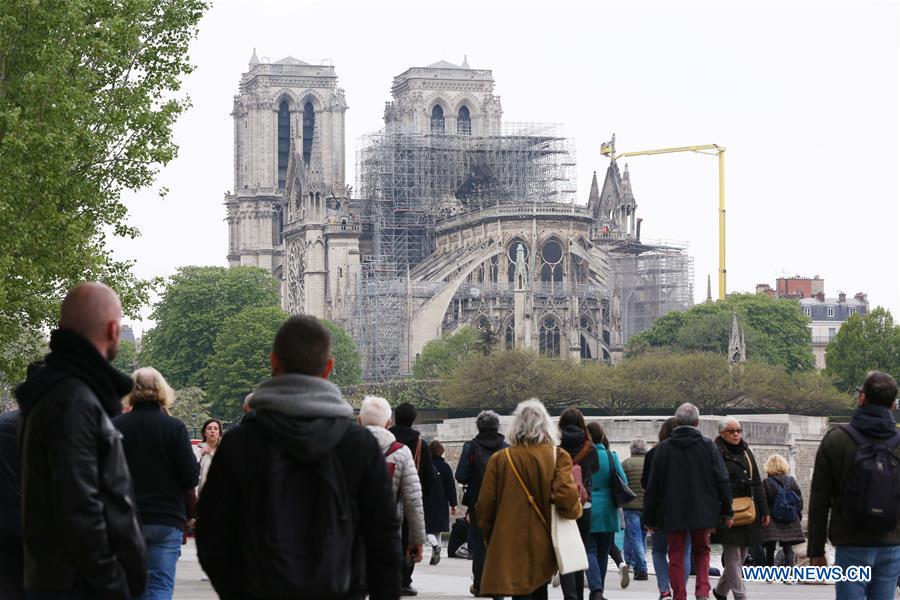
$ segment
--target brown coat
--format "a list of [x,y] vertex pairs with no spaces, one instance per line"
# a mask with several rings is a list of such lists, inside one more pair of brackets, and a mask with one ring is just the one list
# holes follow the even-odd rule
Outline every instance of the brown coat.
[[552,501],[561,517],[575,519],[581,516],[582,511],[577,489],[571,474],[572,462],[567,452],[556,448],[556,467],[554,472],[554,458],[549,443],[535,446],[514,446],[509,449],[510,455],[525,484],[532,493],[536,504],[547,522],[546,527],[530,504],[511,468],[505,450],[497,451],[488,462],[476,508],[476,513],[487,544],[486,558],[480,591],[482,596],[521,595],[529,594],[549,581],[557,569],[549,528]]

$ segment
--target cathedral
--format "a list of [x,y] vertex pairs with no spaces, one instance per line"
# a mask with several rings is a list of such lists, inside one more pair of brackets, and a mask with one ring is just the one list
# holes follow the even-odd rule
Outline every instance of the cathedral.
[[234,99],[234,190],[225,196],[229,233],[228,265],[251,265],[267,269],[280,281],[284,309],[335,321],[349,330],[362,354],[365,378],[378,381],[409,375],[416,357],[429,341],[467,325],[477,328],[502,348],[535,350],[547,356],[576,360],[617,361],[629,337],[650,326],[659,315],[691,306],[693,294],[692,260],[683,245],[643,241],[629,171],[611,160],[600,180],[595,171],[590,191],[583,201],[576,196],[572,146],[555,125],[504,122],[491,71],[443,61],[408,69],[394,78],[384,112],[384,129],[366,136],[357,154],[355,187],[345,184],[345,117],[348,105],[333,64],[314,65],[289,57],[271,63],[258,60],[255,50]]

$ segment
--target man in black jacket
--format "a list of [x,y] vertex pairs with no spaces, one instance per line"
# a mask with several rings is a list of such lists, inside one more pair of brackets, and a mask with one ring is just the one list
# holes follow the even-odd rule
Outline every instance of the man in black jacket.
[[396,600],[399,596],[400,544],[396,510],[385,459],[374,436],[352,420],[353,411],[336,386],[327,380],[335,361],[330,355],[330,336],[322,324],[311,316],[292,316],[277,332],[271,357],[273,377],[257,386],[248,404],[252,410],[221,440],[199,500],[197,527],[198,560],[221,598],[242,600],[284,597],[347,599]]
[[467,547],[473,562],[472,566],[474,582],[470,591],[475,595],[479,593],[485,558],[484,534],[477,523],[475,508],[487,463],[491,455],[508,445],[503,435],[499,433],[499,415],[493,411],[487,410],[479,413],[476,422],[478,433],[473,439],[464,444],[455,474],[456,480],[466,488],[461,502],[468,508],[469,525],[467,539]]
[[16,428],[20,410],[13,410],[0,415],[0,599],[20,600],[25,598],[23,578],[24,566],[21,518],[21,487],[20,458],[16,442]]
[[730,528],[733,523],[732,498],[729,478],[721,455],[711,440],[704,437],[699,430],[699,411],[693,404],[685,403],[678,408],[675,415],[676,426],[670,437],[658,445],[655,452],[644,500],[644,524],[650,531],[659,530],[666,532],[669,556],[669,577],[674,600],[685,600],[687,596],[684,569],[684,553],[687,535],[691,535],[693,564],[697,574],[696,598],[706,598],[710,595],[709,572],[710,552],[709,533],[720,524]]
[[[432,488],[434,487],[434,466],[427,444],[418,431],[411,428],[417,417],[416,409],[409,403],[402,403],[395,408],[394,415],[396,424],[388,430],[395,435],[397,441],[407,445],[412,452],[419,475],[422,490],[423,506],[429,506]],[[412,575],[415,563],[414,557],[406,556],[401,567],[401,581],[402,585],[401,596],[414,596],[418,593],[412,586]],[[409,538],[409,528],[404,518],[401,530],[402,547],[407,549]]]
[[131,390],[132,380],[108,363],[117,354],[122,313],[118,296],[108,287],[98,283],[84,283],[71,290],[63,302],[59,328],[52,332],[46,366],[36,369],[16,391],[22,412],[17,435],[22,458],[23,523],[26,591],[42,598],[123,600],[141,594],[146,582],[145,548],[137,518],[131,480],[118,431],[110,419],[121,413],[121,398]]

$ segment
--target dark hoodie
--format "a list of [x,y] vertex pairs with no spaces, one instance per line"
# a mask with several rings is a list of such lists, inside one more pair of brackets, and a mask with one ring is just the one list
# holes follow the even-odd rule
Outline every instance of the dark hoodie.
[[109,418],[121,413],[121,398],[132,389],[131,378],[116,370],[87,339],[71,331],[57,330],[52,332],[46,366],[36,369],[16,391],[21,408],[18,437],[22,458],[22,477],[23,535],[25,543],[26,590],[52,592],[85,588],[93,598],[120,599],[141,594],[146,580],[145,547],[135,511],[135,500],[120,435]]
[[390,428],[389,431],[394,434],[395,438],[400,442],[408,446],[414,457],[416,456],[417,448],[421,439],[420,455],[418,463],[418,469],[420,481],[422,489],[423,501],[427,504],[430,498],[431,492],[434,485],[434,467],[427,443],[421,437],[420,433],[410,427],[397,425]]
[[471,509],[475,506],[484,474],[484,469],[491,455],[497,451],[508,446],[503,435],[496,431],[482,431],[477,434],[475,438],[464,444],[455,473],[455,479],[466,488],[461,503]]
[[588,437],[585,431],[574,425],[567,425],[561,428],[560,435],[561,439],[560,444],[563,449],[565,449],[574,460],[579,454],[583,455],[577,463],[581,468],[583,484],[587,490],[591,490],[592,479],[591,474],[599,470],[599,459],[597,450],[593,443]]
[[[266,515],[254,514],[251,508],[254,483],[267,466],[262,461],[280,449],[300,465],[307,465],[311,469],[336,459],[344,478],[351,519],[355,526],[352,554],[345,559],[351,562],[351,591],[345,599],[363,598],[367,592],[372,600],[393,600],[399,596],[400,544],[395,508],[384,458],[377,441],[366,429],[351,421],[352,409],[342,398],[337,387],[322,378],[291,374],[272,378],[258,386],[250,403],[251,410],[240,424],[225,435],[218,449],[198,504],[197,548],[201,564],[222,599],[263,597],[252,590],[267,589],[267,582],[258,580],[264,575],[247,568],[246,548],[266,547],[258,538],[262,533],[256,524]],[[313,510],[320,492],[298,481],[296,486],[288,482],[284,489],[296,491],[296,496],[285,495],[272,512],[291,522]],[[284,557],[254,557],[254,561],[281,561]],[[303,476],[305,468],[289,470],[292,475]]]
[[[817,452],[810,492],[808,522],[808,555],[812,557],[823,556],[826,537],[836,546],[884,546],[900,544],[900,522],[894,529],[882,532],[867,531],[860,528],[842,513],[840,499],[844,483],[852,470],[858,446],[846,432],[837,427],[825,434]],[[875,405],[865,405],[857,408],[852,415],[850,423],[865,436],[877,439],[885,439],[893,435],[897,430],[893,416],[888,408]],[[900,458],[900,447],[893,452]]]
[[722,518],[729,517],[733,514],[731,506],[732,498],[729,480],[721,455],[711,440],[704,437],[697,427],[681,426],[675,429],[670,437],[656,447],[644,500],[644,521],[646,525],[668,532],[677,531],[715,528]]

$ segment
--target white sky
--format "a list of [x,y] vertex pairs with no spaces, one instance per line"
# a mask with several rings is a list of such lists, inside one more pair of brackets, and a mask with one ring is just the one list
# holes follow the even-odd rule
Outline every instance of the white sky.
[[[752,291],[758,281],[772,284],[779,275],[819,275],[825,279],[826,294],[868,292],[871,306],[884,305],[900,320],[898,141],[898,2],[702,3],[380,3],[219,1],[205,16],[190,54],[197,70],[183,82],[194,106],[175,125],[180,156],[161,171],[158,182],[171,190],[164,201],[151,189],[127,197],[131,222],[142,230],[142,238],[112,243],[118,258],[136,258],[139,276],[170,275],[182,264],[226,265],[227,236],[222,195],[233,187],[232,99],[253,49],[273,62],[287,55],[312,63],[331,58],[347,98],[347,184],[355,184],[355,155],[360,135],[379,129],[393,77],[411,66],[423,66],[443,58],[458,65],[466,54],[472,68],[492,70],[507,121],[563,123],[565,133],[576,141],[579,200],[586,201],[593,170],[601,177],[608,163],[598,148],[615,131],[619,151],[714,143],[726,146],[727,259],[728,291]],[[716,295],[717,247],[717,165],[714,157],[690,154],[632,158],[629,163],[644,238],[688,241],[695,263],[695,299],[704,299],[708,273]]]

